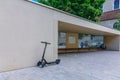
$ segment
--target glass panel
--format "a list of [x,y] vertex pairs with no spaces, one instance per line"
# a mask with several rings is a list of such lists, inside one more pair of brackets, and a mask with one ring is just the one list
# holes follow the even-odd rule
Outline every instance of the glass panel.
[[103,36],[101,36],[97,35],[99,36],[91,35],[91,47],[99,47],[104,43],[103,40],[104,42]]
[[115,0],[114,3],[114,9],[119,9],[119,0]]
[[114,29],[117,29],[117,22],[115,22],[113,26]]
[[78,39],[79,43],[78,46],[79,44],[79,48],[97,48],[104,44],[103,40],[104,42],[104,37],[99,35],[91,35],[83,34],[79,34],[79,41]]
[[59,32],[58,35],[58,48],[66,48],[66,33],[62,32]]
[[86,34],[79,34],[79,38],[78,42],[79,44],[79,48],[89,48],[89,43],[91,42],[91,38],[90,35]]

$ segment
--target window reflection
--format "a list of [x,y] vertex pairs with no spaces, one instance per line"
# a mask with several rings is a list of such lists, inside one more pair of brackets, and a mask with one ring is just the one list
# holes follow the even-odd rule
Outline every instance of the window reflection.
[[97,35],[89,35],[83,34],[79,34],[79,41],[78,39],[79,43],[79,48],[92,48],[90,47],[95,48],[99,47],[104,43],[103,40],[103,36]]
[[114,0],[114,9],[119,9],[119,0]]
[[[85,34],[77,33],[79,34],[78,37],[78,48],[103,48],[104,46],[104,36],[99,35],[95,35]],[[59,32],[58,35],[58,48],[66,48],[66,33],[64,32]]]
[[64,32],[59,32],[58,35],[58,48],[66,48],[66,33]]

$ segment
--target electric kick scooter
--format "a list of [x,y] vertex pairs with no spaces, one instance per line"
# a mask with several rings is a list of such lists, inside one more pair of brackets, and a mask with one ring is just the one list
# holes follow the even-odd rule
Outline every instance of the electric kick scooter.
[[60,59],[56,59],[56,61],[52,62],[46,62],[48,61],[44,58],[46,50],[48,43],[50,45],[52,43],[44,42],[40,42],[44,44],[45,44],[45,45],[42,57],[41,61],[38,61],[37,66],[40,66],[42,68],[48,64],[59,64],[60,63]]

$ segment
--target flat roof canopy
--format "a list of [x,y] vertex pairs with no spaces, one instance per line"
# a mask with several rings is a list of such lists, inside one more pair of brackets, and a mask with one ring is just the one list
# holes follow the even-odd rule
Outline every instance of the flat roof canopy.
[[[80,33],[88,34],[97,35],[102,35],[111,36],[120,35],[120,32],[116,30],[109,28],[108,27],[108,31],[109,29],[113,31],[116,31],[114,32],[104,32],[106,31],[97,30],[90,28],[76,25],[73,24],[60,21],[59,20],[58,27],[59,31],[62,32],[67,32]],[[96,25],[96,27],[97,27],[97,26]],[[102,27],[101,26],[101,28],[102,28]]]
[[[46,14],[49,16],[51,16],[51,20],[55,21],[54,22],[54,23],[58,21],[58,25],[57,22],[55,27],[58,27],[59,30],[57,31],[70,32],[84,33],[86,34],[101,35],[112,36],[116,36],[114,35],[119,36],[120,36],[120,31],[110,28],[97,24],[94,22],[80,17],[63,11],[49,6],[39,3],[29,0],[26,0],[31,2],[37,4],[45,8],[43,9],[48,11],[47,12]],[[49,14],[47,14],[48,12],[49,10]]]

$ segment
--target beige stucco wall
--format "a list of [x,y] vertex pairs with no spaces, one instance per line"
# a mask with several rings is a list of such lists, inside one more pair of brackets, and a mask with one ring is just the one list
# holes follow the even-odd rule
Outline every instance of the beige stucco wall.
[[120,36],[105,36],[104,39],[105,45],[107,50],[115,50],[119,51],[120,49]]
[[55,19],[53,17],[53,12],[50,10],[45,10],[45,8],[28,2],[23,0],[11,0],[13,1],[7,0],[2,0],[4,1],[0,2],[0,40],[0,71],[4,71],[22,68],[31,66],[35,66],[37,62],[41,57],[44,46],[44,45],[39,42],[43,41],[47,41],[52,43],[52,44],[48,46],[46,54],[47,60],[49,60],[51,61],[56,59],[57,57],[57,45],[56,47],[57,41],[57,35],[54,34],[55,33],[57,34],[57,23]]
[[0,11],[1,9],[0,16],[0,60],[0,72],[5,71],[11,70],[28,67],[33,66],[35,66],[38,60],[41,58],[44,45],[39,42],[43,41],[47,41],[53,43],[47,47],[46,58],[48,61],[52,61],[56,59],[58,56],[57,52],[58,46],[57,47],[58,37],[58,21],[61,21],[73,24],[77,26],[77,28],[85,28],[84,31],[87,27],[87,32],[91,31],[92,32],[95,34],[96,32],[99,33],[106,35],[112,35],[110,34],[116,35],[120,35],[120,32],[115,30],[110,29],[88,21],[66,14],[63,13],[52,9],[35,4],[29,2],[24,0],[11,0],[13,1],[7,0],[3,0],[0,4]]

